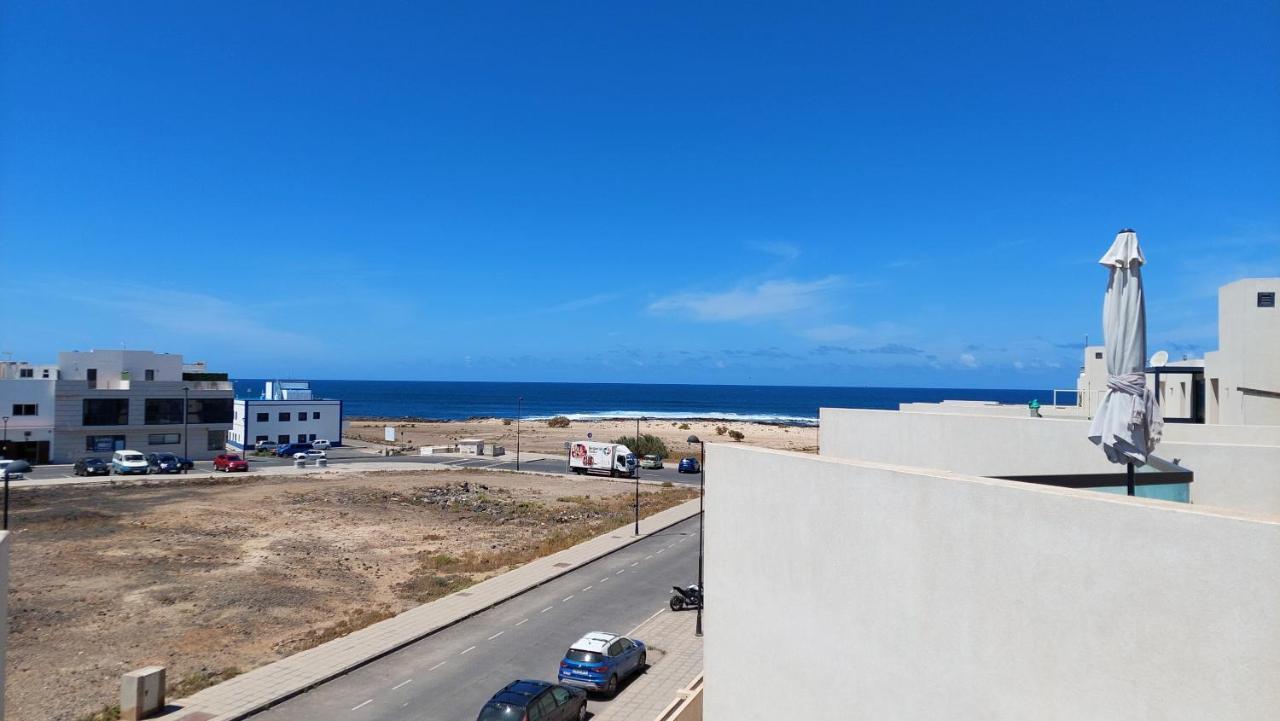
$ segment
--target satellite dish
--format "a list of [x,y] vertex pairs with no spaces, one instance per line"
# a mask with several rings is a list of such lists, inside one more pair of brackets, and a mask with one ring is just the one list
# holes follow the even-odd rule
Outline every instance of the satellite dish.
[[1150,360],[1150,366],[1155,367],[1160,367],[1165,366],[1168,362],[1169,356],[1167,352],[1163,350],[1155,352]]

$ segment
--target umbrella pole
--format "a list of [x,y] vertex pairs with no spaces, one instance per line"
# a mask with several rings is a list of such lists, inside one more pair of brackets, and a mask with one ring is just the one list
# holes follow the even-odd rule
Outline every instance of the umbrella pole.
[[1126,474],[1127,480],[1127,496],[1135,496],[1134,466],[1132,462],[1127,464],[1127,470]]

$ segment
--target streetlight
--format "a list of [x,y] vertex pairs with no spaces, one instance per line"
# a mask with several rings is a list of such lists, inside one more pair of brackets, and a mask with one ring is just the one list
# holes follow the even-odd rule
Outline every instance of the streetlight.
[[190,459],[189,448],[189,387],[184,386],[183,427],[184,459],[183,463]]
[[[634,503],[635,515],[635,522],[634,535],[640,536],[639,522],[640,500],[640,464],[638,458],[636,464],[634,471],[635,477],[635,499]],[[640,434],[640,424],[641,418],[637,416],[636,423],[636,439],[635,443],[637,452],[640,448],[641,443]]]
[[704,515],[703,504],[705,481],[705,444],[695,435],[690,435],[686,441],[691,445],[696,444],[700,445],[699,466],[699,539],[698,562],[698,576],[699,598],[695,631],[695,636],[703,636],[702,623],[703,601],[705,597],[705,589],[703,583],[703,558],[704,548],[703,535]]
[[516,420],[517,430],[516,470],[520,471],[520,433],[523,396],[517,396],[517,416]]
[[8,449],[7,430],[7,424],[9,420],[9,416],[2,416],[3,426],[3,441],[0,445],[0,458],[3,458]]

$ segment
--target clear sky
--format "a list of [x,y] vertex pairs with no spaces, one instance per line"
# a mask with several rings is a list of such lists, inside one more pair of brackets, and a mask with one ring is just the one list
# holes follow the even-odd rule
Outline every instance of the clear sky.
[[39,363],[60,350],[121,347],[179,352],[241,377],[1073,387],[1085,334],[1098,343],[1106,271],[1095,263],[1121,227],[1136,227],[1146,252],[1150,349],[1197,355],[1216,346],[1216,287],[1237,277],[1280,274],[1280,2],[830,3],[67,2],[12,0],[0,8],[0,351]]

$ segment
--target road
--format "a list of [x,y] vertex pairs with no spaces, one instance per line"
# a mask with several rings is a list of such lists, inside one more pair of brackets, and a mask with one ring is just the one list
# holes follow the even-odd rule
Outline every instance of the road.
[[[442,464],[463,468],[476,468],[502,470],[515,470],[514,456],[489,457],[439,456],[380,456],[356,447],[342,447],[328,450],[328,463],[331,468],[349,464],[387,461]],[[647,481],[670,482],[674,484],[698,485],[698,474],[679,474],[674,461],[661,469],[641,469],[641,479]],[[568,474],[567,463],[563,458],[547,457],[543,454],[532,454],[528,457],[522,456],[520,470],[562,474]],[[37,481],[74,479],[71,465],[40,465],[33,467],[31,472],[24,474],[26,479]],[[284,467],[293,465],[292,459],[280,459],[250,455],[250,468]],[[197,461],[194,470],[198,472],[212,472],[212,461]],[[15,486],[20,487],[25,484],[18,482]]]
[[[697,518],[690,519],[385,657],[253,716],[254,721],[312,721],[317,718],[359,721],[471,721],[491,695],[513,680],[524,678],[555,680],[560,658],[573,641],[590,631],[609,631],[626,634],[667,605],[671,586],[694,583],[697,570]],[[598,714],[608,703],[592,696],[587,707]]]

